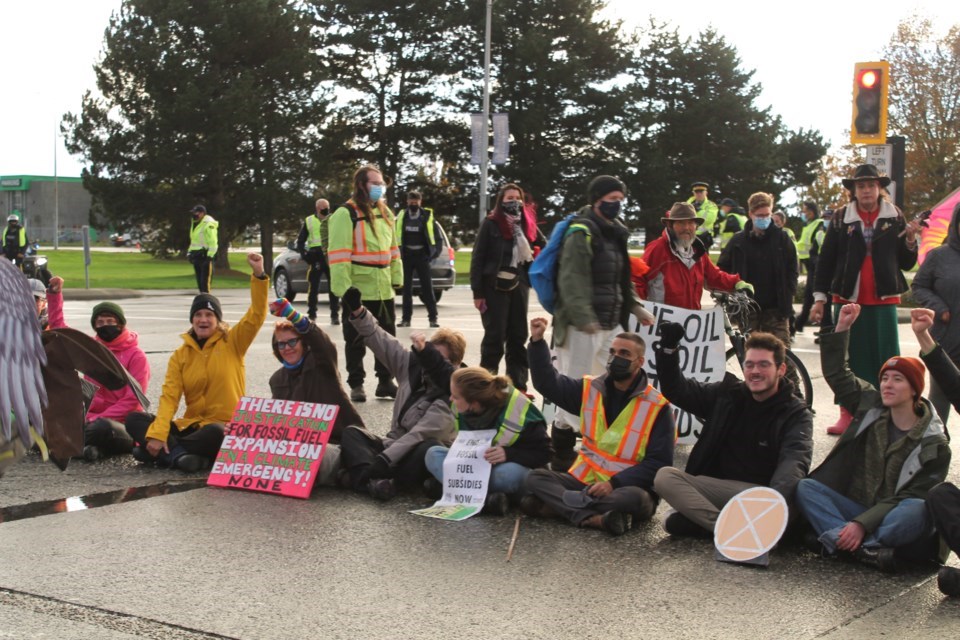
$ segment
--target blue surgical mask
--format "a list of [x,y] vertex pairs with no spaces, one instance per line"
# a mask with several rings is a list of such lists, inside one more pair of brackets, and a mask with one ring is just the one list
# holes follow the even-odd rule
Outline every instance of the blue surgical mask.
[[369,196],[371,201],[374,202],[378,201],[383,195],[384,189],[383,185],[371,185],[369,188]]
[[754,227],[759,230],[765,230],[769,228],[771,224],[772,217],[762,217],[754,219],[753,224]]
[[600,213],[609,220],[614,220],[619,216],[621,209],[621,201],[601,201],[598,206]]

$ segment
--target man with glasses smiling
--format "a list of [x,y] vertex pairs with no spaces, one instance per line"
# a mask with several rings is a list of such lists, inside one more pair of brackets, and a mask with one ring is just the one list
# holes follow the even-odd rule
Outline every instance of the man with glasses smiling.
[[679,364],[685,327],[676,323],[665,322],[660,325],[661,340],[655,344],[657,369],[662,394],[674,405],[697,416],[704,424],[684,471],[671,467],[661,467],[654,480],[654,490],[674,509],[664,518],[663,527],[672,536],[711,536],[719,514],[728,501],[741,491],[756,486],[772,487],[791,504],[798,483],[808,472],[812,456],[812,416],[804,401],[794,395],[792,383],[786,379],[785,344],[769,333],[754,332],[747,341],[743,366],[745,379],[741,381],[730,372],[720,382],[704,383],[682,376]]

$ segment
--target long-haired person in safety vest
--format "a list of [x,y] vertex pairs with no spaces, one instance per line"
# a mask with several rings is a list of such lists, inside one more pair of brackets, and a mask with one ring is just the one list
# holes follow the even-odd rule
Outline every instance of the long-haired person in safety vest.
[[656,509],[659,499],[653,490],[654,478],[660,468],[672,465],[676,430],[672,410],[664,396],[651,386],[643,369],[645,342],[635,333],[621,332],[611,342],[605,374],[574,379],[558,373],[551,362],[550,350],[543,338],[547,325],[545,317],[531,320],[528,351],[534,387],[547,399],[580,418],[582,447],[572,466],[564,473],[542,469],[533,470],[527,477],[526,487],[530,494],[521,501],[521,510],[533,517],[562,516],[578,526],[604,529],[613,536],[622,535],[636,523],[649,520]]
[[[355,287],[361,292],[362,306],[375,317],[380,326],[391,335],[396,335],[394,302],[396,289],[403,285],[402,264],[395,234],[393,213],[383,199],[387,185],[380,171],[374,166],[363,166],[354,173],[352,197],[329,217],[329,252],[328,256],[332,292],[340,298],[350,287]],[[351,323],[343,322],[343,330],[348,377],[352,402],[366,402],[364,387],[365,373],[363,362],[366,349],[363,341]],[[377,359],[375,369],[379,381],[375,393],[377,397],[395,398],[398,390],[386,365]]]

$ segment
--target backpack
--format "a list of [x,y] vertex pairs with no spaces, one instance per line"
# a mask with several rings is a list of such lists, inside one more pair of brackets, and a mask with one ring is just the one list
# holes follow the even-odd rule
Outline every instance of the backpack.
[[[528,275],[531,286],[536,292],[542,307],[552,315],[555,311],[557,295],[557,287],[556,283],[563,242],[568,234],[571,223],[580,216],[576,212],[565,217],[555,226],[545,247],[534,260],[529,269]],[[596,239],[596,230],[591,222],[582,217],[581,219],[591,230],[591,239]]]

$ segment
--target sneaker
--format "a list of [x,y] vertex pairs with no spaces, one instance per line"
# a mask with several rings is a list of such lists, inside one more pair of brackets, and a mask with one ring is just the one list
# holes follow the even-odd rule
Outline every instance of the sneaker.
[[398,328],[409,327],[411,326],[411,321],[409,320],[401,320],[397,325]]
[[378,398],[396,398],[398,389],[395,383],[391,379],[380,380],[375,391],[375,396]]
[[675,510],[668,513],[664,519],[662,524],[665,531],[671,536],[680,537],[708,538],[712,536],[710,532],[694,522],[678,511]]
[[535,518],[549,518],[557,515],[552,508],[548,506],[537,496],[533,494],[528,494],[521,499],[520,504],[520,508],[521,512],[530,517]]
[[895,573],[897,570],[897,564],[894,553],[894,549],[885,547],[864,547],[862,546],[854,552],[854,557],[860,562],[874,567],[885,573]]
[[365,391],[362,385],[356,386],[351,388],[350,398],[352,402],[366,402],[367,398]]
[[951,597],[960,597],[960,570],[952,567],[945,566],[940,568],[937,578],[938,589],[944,594]]
[[210,460],[206,457],[194,454],[185,454],[175,459],[173,466],[182,471],[190,473],[201,471],[207,469],[210,464]]
[[424,495],[433,500],[437,500],[443,496],[443,487],[440,481],[431,476],[424,481],[422,486]]
[[397,492],[393,480],[385,478],[370,481],[367,488],[370,495],[377,500],[386,502],[394,498]]
[[82,454],[84,459],[89,462],[94,462],[104,457],[102,452],[97,446],[91,445],[84,446]]
[[430,320],[429,323],[429,327],[432,328],[439,328],[440,326],[437,320]]
[[509,500],[506,494],[501,492],[495,492],[487,495],[482,511],[482,514],[502,517],[506,515],[509,510]]

